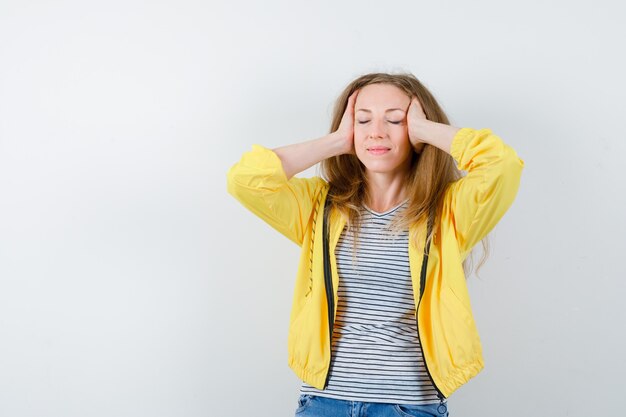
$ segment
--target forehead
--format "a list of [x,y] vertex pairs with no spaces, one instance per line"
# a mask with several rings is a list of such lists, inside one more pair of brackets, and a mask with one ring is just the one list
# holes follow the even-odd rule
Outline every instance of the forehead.
[[362,108],[368,109],[387,108],[396,106],[399,107],[406,107],[410,103],[410,99],[404,91],[394,85],[386,84],[370,84],[360,89],[355,105],[355,110],[357,111]]

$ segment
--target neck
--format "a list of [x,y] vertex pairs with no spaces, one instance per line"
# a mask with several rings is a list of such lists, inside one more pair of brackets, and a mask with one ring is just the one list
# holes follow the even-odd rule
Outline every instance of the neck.
[[386,175],[382,173],[368,173],[367,186],[369,199],[364,203],[371,209],[378,212],[384,212],[397,206],[409,196],[405,187],[405,177],[396,175],[392,176]]

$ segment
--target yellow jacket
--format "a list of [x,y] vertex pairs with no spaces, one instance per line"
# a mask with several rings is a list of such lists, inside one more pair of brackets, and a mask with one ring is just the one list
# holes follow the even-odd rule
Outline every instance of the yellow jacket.
[[[435,235],[430,247],[423,293],[420,287],[420,275],[423,260],[424,240],[417,246],[409,243],[409,256],[419,336],[426,365],[432,380],[442,396],[448,397],[458,388],[480,372],[484,366],[480,339],[473,316],[462,263],[474,245],[489,233],[512,204],[517,193],[524,164],[514,150],[488,129],[461,128],[456,134],[451,145],[451,153],[459,169],[467,171],[467,175],[449,184],[446,190],[440,224],[435,225]],[[337,305],[338,275],[334,251],[346,220],[338,213],[331,213],[329,239],[333,289],[333,301],[327,298],[324,276],[322,233],[324,204],[329,184],[321,177],[287,179],[279,157],[271,150],[259,145],[252,145],[252,150],[243,154],[240,160],[227,173],[227,191],[260,218],[301,247],[301,254],[295,285],[288,335],[288,364],[300,379],[319,389],[325,388],[331,360],[331,339],[329,323],[333,323]],[[331,320],[329,306],[334,306]]]

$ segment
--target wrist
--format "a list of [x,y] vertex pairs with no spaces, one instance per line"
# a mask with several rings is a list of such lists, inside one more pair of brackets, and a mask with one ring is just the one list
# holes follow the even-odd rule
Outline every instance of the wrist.
[[433,124],[437,124],[427,119],[418,119],[416,120],[412,120],[409,131],[409,137],[411,142],[414,146],[419,144],[420,142],[424,142],[427,138],[429,130],[432,129]]
[[350,152],[352,145],[348,139],[343,135],[336,131],[329,134],[324,137],[325,142],[325,146],[329,152],[329,157],[342,155]]
[[427,123],[423,123],[411,131],[415,136],[411,138],[411,142],[416,145],[418,141],[423,142],[436,147],[450,154],[451,143],[455,135],[460,129],[456,127],[447,124],[430,121],[427,121]]

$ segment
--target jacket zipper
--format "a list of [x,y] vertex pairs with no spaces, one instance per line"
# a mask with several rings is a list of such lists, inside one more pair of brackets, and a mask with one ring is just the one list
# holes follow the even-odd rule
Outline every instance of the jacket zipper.
[[329,367],[324,385],[325,390],[328,384],[330,373],[330,367],[332,363],[332,341],[334,325],[334,298],[332,282],[332,271],[330,266],[329,243],[329,227],[327,218],[328,214],[328,197],[327,195],[324,211],[323,232],[324,278],[328,309],[329,331],[329,359],[330,357]]
[[[424,359],[424,363],[429,377],[434,388],[436,389],[438,398],[440,399],[440,408],[442,405],[445,407],[444,401],[445,397],[438,387],[434,381],[428,368],[426,357],[423,355]],[[418,340],[423,352],[423,350],[420,337],[419,328],[419,324],[417,321],[417,311],[419,310],[416,310],[416,314],[417,332]],[[421,302],[421,295],[418,304],[418,309]],[[445,408],[444,411],[440,411],[441,413],[445,412]]]
[[[330,283],[326,279],[327,293],[327,300],[329,300],[329,309],[328,307],[329,320],[330,350],[329,354],[330,360],[329,365],[329,369],[327,373],[326,380],[324,386],[325,390],[328,384],[330,373],[330,364],[332,364],[332,342],[334,322],[334,298],[332,292],[332,280]],[[330,285],[330,294],[328,289]]]
[[[420,294],[417,307],[416,308],[416,323],[418,340],[423,353],[423,347],[421,341],[419,329],[418,313],[422,298],[425,288],[426,276],[426,272],[428,259],[428,255],[430,248],[430,243],[429,241],[426,253],[424,255],[420,277]],[[427,360],[425,355],[423,355],[424,360],[424,364],[426,368],[428,375],[434,388],[436,389],[438,398],[440,399],[440,403],[438,409],[442,414],[448,409],[444,403],[445,396],[443,394],[437,386],[428,368]]]

